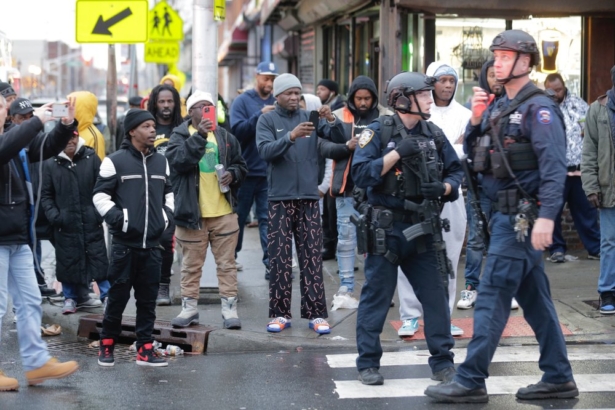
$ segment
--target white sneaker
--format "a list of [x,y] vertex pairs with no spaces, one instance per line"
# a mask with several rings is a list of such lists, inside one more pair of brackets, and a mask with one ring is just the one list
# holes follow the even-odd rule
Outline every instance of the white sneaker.
[[460,299],[457,304],[457,308],[460,309],[469,309],[473,308],[476,302],[477,292],[476,290],[462,290]]
[[519,308],[519,305],[515,298],[513,297],[511,304],[511,310],[515,310]]
[[464,333],[463,329],[460,328],[456,326],[451,323],[451,328],[450,326],[452,336],[462,336]]
[[402,325],[398,331],[398,336],[402,337],[409,336],[414,336],[414,335],[419,328],[418,318],[412,318],[414,319],[403,320]]

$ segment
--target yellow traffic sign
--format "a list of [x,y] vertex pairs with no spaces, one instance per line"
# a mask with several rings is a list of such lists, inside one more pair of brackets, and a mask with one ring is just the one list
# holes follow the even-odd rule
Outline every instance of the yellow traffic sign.
[[184,39],[183,26],[183,21],[175,10],[163,0],[156,4],[149,12],[149,39],[157,41],[180,41]]
[[170,64],[178,62],[180,57],[180,46],[179,42],[170,41],[168,42],[149,42],[145,44],[145,62],[149,63]]
[[214,20],[217,21],[224,21],[226,17],[226,4],[225,0],[215,0],[214,5]]
[[76,7],[76,42],[81,43],[139,43],[148,41],[148,0],[78,0]]

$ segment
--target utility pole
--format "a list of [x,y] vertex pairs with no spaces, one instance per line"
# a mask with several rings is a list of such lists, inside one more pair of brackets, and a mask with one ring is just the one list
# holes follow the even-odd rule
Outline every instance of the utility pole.
[[133,97],[138,95],[138,71],[137,66],[138,62],[137,60],[136,45],[132,43],[129,47],[130,64],[129,81],[129,85],[128,98]]
[[115,138],[116,130],[117,97],[117,74],[115,44],[109,44],[108,51],[107,87],[107,98],[106,102],[107,110],[107,126],[109,127],[111,146],[105,148],[109,152],[114,152],[116,144]]
[[199,90],[211,93],[215,101],[217,100],[218,90],[218,65],[217,61],[218,41],[218,29],[217,24],[214,20],[214,0],[194,0],[193,7],[193,24],[192,33],[193,37],[192,46],[192,74],[193,90]]
[[[218,45],[218,36],[217,25],[214,19],[214,0],[193,0],[192,55],[192,73],[193,93],[198,90],[210,93],[215,101],[217,101],[218,89],[217,77],[218,73],[217,55]],[[219,303],[219,292],[215,266],[206,266],[208,260],[210,264],[214,259],[209,246],[206,262],[203,267],[200,287],[202,291],[199,299],[211,303]]]

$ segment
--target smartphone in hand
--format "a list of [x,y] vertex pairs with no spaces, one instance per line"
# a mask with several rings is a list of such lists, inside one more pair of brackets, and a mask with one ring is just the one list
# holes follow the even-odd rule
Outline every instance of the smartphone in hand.
[[311,111],[309,116],[309,120],[313,125],[315,129],[318,129],[319,119],[320,121],[320,115],[318,111],[312,110],[314,111]]
[[204,106],[203,109],[202,114],[202,118],[204,119],[208,119],[212,122],[213,126],[212,127],[212,131],[215,131],[217,126],[217,120],[216,116],[215,107],[211,106]]
[[52,117],[58,119],[63,118],[68,116],[68,106],[64,103],[53,103],[52,106]]

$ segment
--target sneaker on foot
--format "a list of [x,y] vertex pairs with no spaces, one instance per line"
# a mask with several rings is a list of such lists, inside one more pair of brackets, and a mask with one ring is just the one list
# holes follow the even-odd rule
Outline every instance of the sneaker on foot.
[[57,294],[57,293],[54,289],[50,288],[49,288],[45,285],[39,285],[39,289],[42,297],[47,297],[52,296]]
[[592,255],[593,254],[588,254],[587,259],[590,260],[600,260],[600,254]]
[[553,263],[564,263],[565,261],[565,256],[563,252],[555,252],[550,256],[549,260]]
[[95,299],[91,298],[83,302],[78,303],[77,305],[77,309],[86,308],[99,308],[103,306],[103,302],[99,299]]
[[600,310],[599,308],[600,313],[606,315],[615,314],[615,292],[602,292],[600,295]]
[[98,360],[98,365],[106,367],[110,367],[114,366],[114,339],[101,339],[99,347]]
[[266,268],[265,276],[265,280],[269,281],[270,279],[270,268]]
[[66,377],[77,371],[79,367],[76,361],[63,362],[65,363],[60,362],[55,358],[51,358],[46,364],[39,368],[31,371],[26,372],[26,376],[29,385],[35,385],[51,379],[57,379]]
[[0,372],[0,391],[17,391],[19,387],[19,384],[17,379],[6,376],[1,370]]
[[163,284],[162,282],[159,286],[158,294],[156,300],[156,305],[159,306],[167,306],[171,304],[170,293],[170,285],[167,283]]
[[457,308],[462,310],[469,309],[473,308],[476,302],[477,294],[477,290],[462,290],[461,293],[460,299],[457,304]]
[[398,336],[402,337],[406,337],[413,336],[419,328],[418,318],[412,318],[414,319],[403,320],[402,325],[399,329],[398,332]]
[[243,265],[237,262],[235,264],[236,266],[236,270],[239,271],[243,271]]
[[362,382],[363,384],[368,385],[382,385],[384,382],[384,378],[379,372],[377,368],[370,368],[359,371],[358,380]]
[[352,297],[352,292],[349,291],[348,287],[344,285],[345,286],[340,286],[340,287],[335,295],[338,296],[346,295],[350,294]]
[[76,313],[77,307],[75,301],[71,299],[65,299],[62,310],[62,314],[66,315],[68,314],[72,314]]
[[168,366],[168,362],[158,355],[154,350],[152,343],[147,343],[138,348],[137,355],[136,364],[141,366],[162,367]]
[[516,298],[513,297],[511,303],[511,310],[515,310],[519,308],[519,305],[516,299]]
[[464,333],[463,329],[460,328],[451,323],[451,327],[450,328],[452,337],[453,336],[462,336]]

